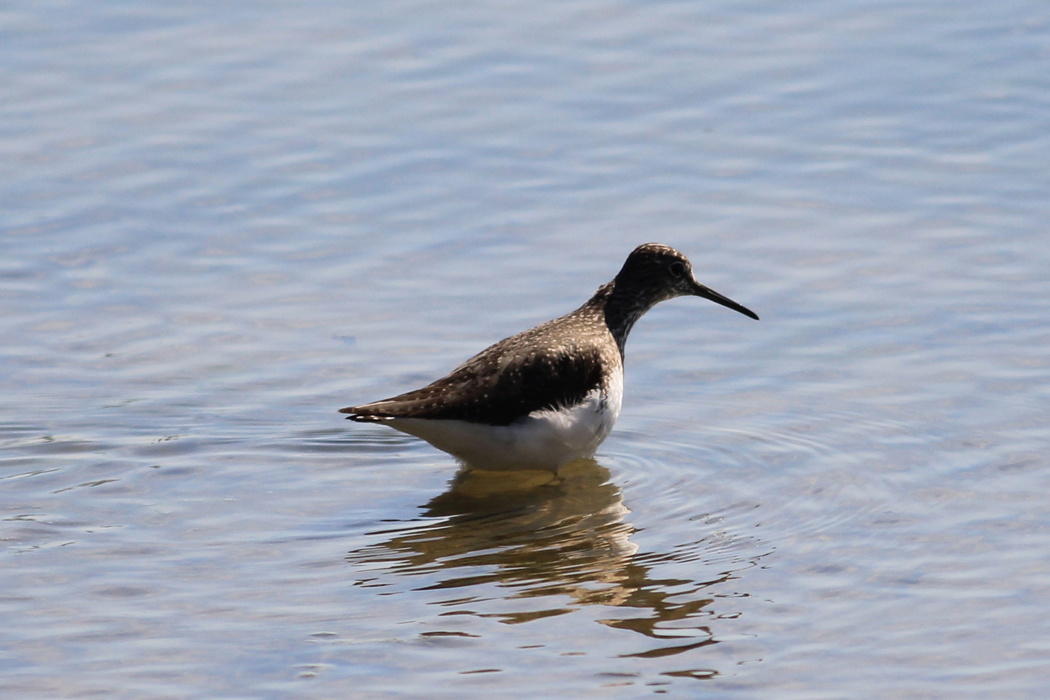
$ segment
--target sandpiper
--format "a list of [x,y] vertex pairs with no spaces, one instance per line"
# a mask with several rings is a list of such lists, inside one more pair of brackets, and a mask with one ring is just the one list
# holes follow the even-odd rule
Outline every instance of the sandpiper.
[[379,401],[340,409],[350,420],[383,424],[420,438],[463,461],[468,467],[492,470],[539,469],[555,471],[575,459],[591,458],[610,432],[621,410],[624,349],[627,336],[637,320],[658,302],[681,296],[701,296],[757,320],[756,313],[695,281],[689,260],[674,248],[649,242],[634,249],[613,281],[601,286],[585,304],[571,313],[505,339],[485,349],[442,378],[422,388]]

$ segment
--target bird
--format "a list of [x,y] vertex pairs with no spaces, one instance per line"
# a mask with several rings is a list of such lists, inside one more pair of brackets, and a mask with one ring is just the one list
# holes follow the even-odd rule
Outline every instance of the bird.
[[589,300],[572,312],[495,343],[431,384],[390,398],[340,409],[352,421],[385,425],[421,439],[458,459],[467,469],[556,471],[573,461],[592,458],[614,426],[622,406],[625,342],[636,321],[657,303],[682,296],[700,296],[758,321],[758,314],[696,281],[689,258],[674,248],[659,243],[647,243],[634,248],[613,280],[599,287]]

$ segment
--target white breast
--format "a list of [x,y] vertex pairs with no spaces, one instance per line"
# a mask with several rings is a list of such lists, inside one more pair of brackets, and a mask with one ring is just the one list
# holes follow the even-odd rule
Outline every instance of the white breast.
[[556,470],[574,459],[591,458],[612,430],[621,408],[623,384],[622,368],[618,367],[603,389],[595,389],[580,403],[568,409],[537,411],[507,426],[491,426],[459,420],[395,419],[384,424],[425,440],[434,446],[457,457],[472,467],[493,470],[532,469]]

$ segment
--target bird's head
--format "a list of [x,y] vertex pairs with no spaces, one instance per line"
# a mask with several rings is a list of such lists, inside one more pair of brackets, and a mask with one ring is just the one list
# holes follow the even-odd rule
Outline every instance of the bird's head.
[[629,256],[615,279],[615,290],[622,294],[633,294],[647,298],[651,305],[669,299],[681,296],[699,296],[758,320],[758,316],[754,312],[696,281],[693,275],[691,263],[682,253],[668,246],[655,243],[647,243],[637,247]]

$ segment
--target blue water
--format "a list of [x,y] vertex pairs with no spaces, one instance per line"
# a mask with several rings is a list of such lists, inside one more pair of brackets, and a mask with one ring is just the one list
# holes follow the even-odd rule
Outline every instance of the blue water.
[[[809,4],[579,1],[552,3],[13,3],[0,10],[0,611],[0,696],[24,698],[491,698],[495,697],[1042,698],[1050,684],[1050,352],[1050,8],[1043,3],[828,1]],[[663,303],[638,324],[627,346],[627,387],[620,422],[593,462],[576,465],[559,478],[459,476],[452,458],[386,428],[345,423],[336,408],[391,395],[434,379],[489,343],[579,306],[645,240],[671,244],[691,256],[698,279],[761,314],[759,324],[695,298]]]

